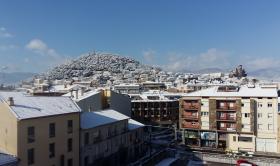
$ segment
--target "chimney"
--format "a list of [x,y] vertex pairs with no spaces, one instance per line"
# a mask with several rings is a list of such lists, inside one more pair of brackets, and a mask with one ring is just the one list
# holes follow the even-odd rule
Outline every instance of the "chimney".
[[71,94],[71,97],[73,97],[73,90],[70,90]]
[[13,97],[9,97],[7,102],[8,102],[9,107],[10,106],[14,106],[14,102]]
[[84,94],[85,88],[83,86],[81,89],[81,96],[85,95]]
[[76,99],[78,99],[78,90],[76,90]]

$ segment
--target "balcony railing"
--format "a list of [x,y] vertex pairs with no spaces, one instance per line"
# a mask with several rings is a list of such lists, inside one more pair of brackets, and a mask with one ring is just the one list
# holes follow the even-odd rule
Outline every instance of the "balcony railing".
[[234,105],[234,106],[225,105],[227,106],[217,106],[217,110],[229,111],[228,110],[234,111],[238,108]]
[[226,116],[219,116],[218,115],[217,120],[221,120],[232,121],[236,121],[236,117],[233,117],[229,115],[224,115]]
[[219,130],[228,131],[236,131],[236,125],[234,125],[227,124],[225,125],[222,127],[221,128],[221,124],[218,128]]
[[182,118],[193,119],[198,119],[198,115],[186,114],[183,113],[182,116]]
[[182,126],[183,128],[187,128],[198,129],[200,128],[200,124],[198,123],[193,123],[195,124],[191,123],[183,123]]
[[184,109],[187,110],[195,110],[199,109],[200,104],[198,103],[184,103]]

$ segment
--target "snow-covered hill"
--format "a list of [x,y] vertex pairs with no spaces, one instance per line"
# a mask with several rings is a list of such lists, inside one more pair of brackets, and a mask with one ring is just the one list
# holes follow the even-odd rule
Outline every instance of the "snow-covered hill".
[[58,66],[46,73],[47,78],[52,79],[59,79],[77,77],[88,77],[92,76],[101,71],[106,71],[112,73],[117,73],[137,71],[139,72],[144,71],[149,71],[153,69],[153,67],[141,64],[140,62],[128,57],[124,57],[117,55],[105,53],[91,53],[93,54],[86,55],[79,58]]

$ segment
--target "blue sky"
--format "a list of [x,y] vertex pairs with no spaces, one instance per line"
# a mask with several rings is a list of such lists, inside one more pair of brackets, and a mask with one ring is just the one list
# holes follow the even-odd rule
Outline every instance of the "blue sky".
[[144,63],[158,65],[173,71],[186,69],[195,70],[208,67],[229,68],[238,64],[242,64],[251,71],[265,68],[276,67],[280,66],[280,18],[280,1],[236,0],[153,0],[117,0],[88,0],[78,1],[62,0],[58,1],[52,0],[28,0],[24,1],[8,0],[1,0],[0,5],[0,66],[2,71],[25,71],[40,72],[45,71],[49,68],[68,59],[74,58],[94,50],[102,52],[109,52],[132,57]]

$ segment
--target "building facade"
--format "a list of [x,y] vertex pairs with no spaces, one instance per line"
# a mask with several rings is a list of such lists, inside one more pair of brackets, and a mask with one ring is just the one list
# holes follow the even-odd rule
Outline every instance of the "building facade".
[[277,89],[258,86],[256,87],[248,87],[244,86],[240,87],[228,86],[221,86],[207,89],[192,93],[191,93],[180,100],[179,128],[183,130],[183,139],[186,145],[193,147],[212,148],[217,148],[238,151],[249,151],[253,152],[257,151],[264,152],[280,152],[278,140],[279,142],[279,122]]
[[176,126],[178,122],[179,108],[179,102],[177,98],[169,98],[163,95],[157,94],[143,94],[139,95],[131,95],[131,117],[136,120],[142,123],[149,125],[171,126],[176,124]]
[[70,166],[79,165],[79,140],[80,118],[79,119],[80,110],[78,106],[70,99],[66,97],[35,97],[26,95],[19,92],[1,92],[0,95],[1,99],[0,106],[0,149],[18,158],[18,166],[41,165],[66,165]]
[[115,166],[122,165],[126,165],[131,162],[135,161],[144,155],[146,151],[144,127],[144,125],[138,122],[133,120],[126,116],[116,111],[112,110],[105,110],[97,112],[91,112],[83,113],[81,117],[81,140],[80,144],[81,148],[81,166],[87,166],[92,165],[96,166],[101,165]]

